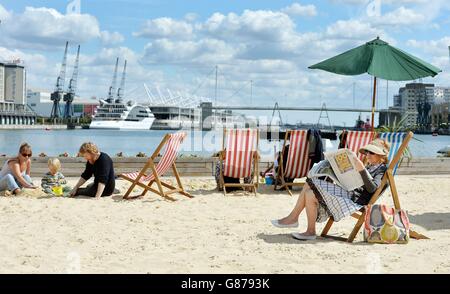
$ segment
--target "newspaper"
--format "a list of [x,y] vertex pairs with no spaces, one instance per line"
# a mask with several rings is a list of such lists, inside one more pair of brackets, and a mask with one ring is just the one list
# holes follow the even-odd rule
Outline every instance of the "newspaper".
[[355,167],[354,163],[356,156],[350,149],[339,149],[338,151],[332,152],[324,152],[325,160],[324,160],[313,166],[308,175],[308,177],[329,177],[339,186],[348,191],[353,190],[364,185],[364,183],[361,176]]

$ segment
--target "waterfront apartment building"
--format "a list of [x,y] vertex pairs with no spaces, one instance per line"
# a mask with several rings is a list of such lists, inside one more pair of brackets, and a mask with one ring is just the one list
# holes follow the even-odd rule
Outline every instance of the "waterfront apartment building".
[[436,104],[432,106],[431,114],[432,120],[432,128],[435,130],[443,129],[447,130],[449,129],[449,125],[450,117],[449,110],[450,102],[441,102],[443,103]]
[[435,99],[434,84],[414,83],[410,83],[400,89],[396,98],[394,95],[394,106],[399,105],[402,113],[402,117],[406,116],[405,124],[409,126],[429,126],[431,123],[431,117],[430,115],[431,107],[434,103]]
[[399,89],[399,93],[393,97],[394,103],[393,110],[399,110],[403,119],[406,115],[405,124],[408,126],[416,126],[423,130],[429,130],[436,127],[443,122],[445,123],[447,119],[447,104],[450,103],[450,87],[438,87],[433,84],[417,83],[410,83]]
[[27,108],[26,101],[26,72],[25,67],[18,62],[2,62],[0,65],[0,125],[30,125],[35,123],[35,114]]

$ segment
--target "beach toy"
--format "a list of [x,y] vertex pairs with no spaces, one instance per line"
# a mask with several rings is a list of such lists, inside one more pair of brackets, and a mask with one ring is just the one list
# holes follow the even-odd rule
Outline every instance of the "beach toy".
[[52,192],[57,196],[62,196],[63,194],[63,190],[62,186],[54,186],[56,187],[52,187]]
[[274,184],[274,180],[272,176],[266,176],[265,179],[265,184],[269,186]]

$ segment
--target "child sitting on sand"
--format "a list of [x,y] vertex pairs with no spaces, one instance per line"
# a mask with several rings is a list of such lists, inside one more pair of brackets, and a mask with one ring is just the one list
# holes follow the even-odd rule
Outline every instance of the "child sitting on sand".
[[[59,159],[55,158],[51,158],[53,159],[49,159],[48,164],[49,172],[42,178],[41,182],[41,186],[46,194],[50,194],[56,196],[67,196],[71,189],[70,187],[66,186],[67,182],[65,179],[64,175],[60,172],[61,166]],[[59,192],[55,192],[54,189],[56,187],[61,187],[61,190]],[[62,193],[62,195],[57,195],[58,193]]]

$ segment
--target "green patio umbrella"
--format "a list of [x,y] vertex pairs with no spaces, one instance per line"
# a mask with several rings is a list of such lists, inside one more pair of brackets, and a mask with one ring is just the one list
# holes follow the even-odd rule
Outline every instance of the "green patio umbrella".
[[341,54],[316,64],[309,67],[311,69],[321,69],[330,72],[342,75],[359,75],[365,73],[374,76],[374,83],[372,105],[372,131],[374,127],[374,119],[377,78],[395,81],[407,81],[431,76],[432,78],[442,71],[438,68],[391,45],[377,37],[376,39],[356,48],[352,49]]

